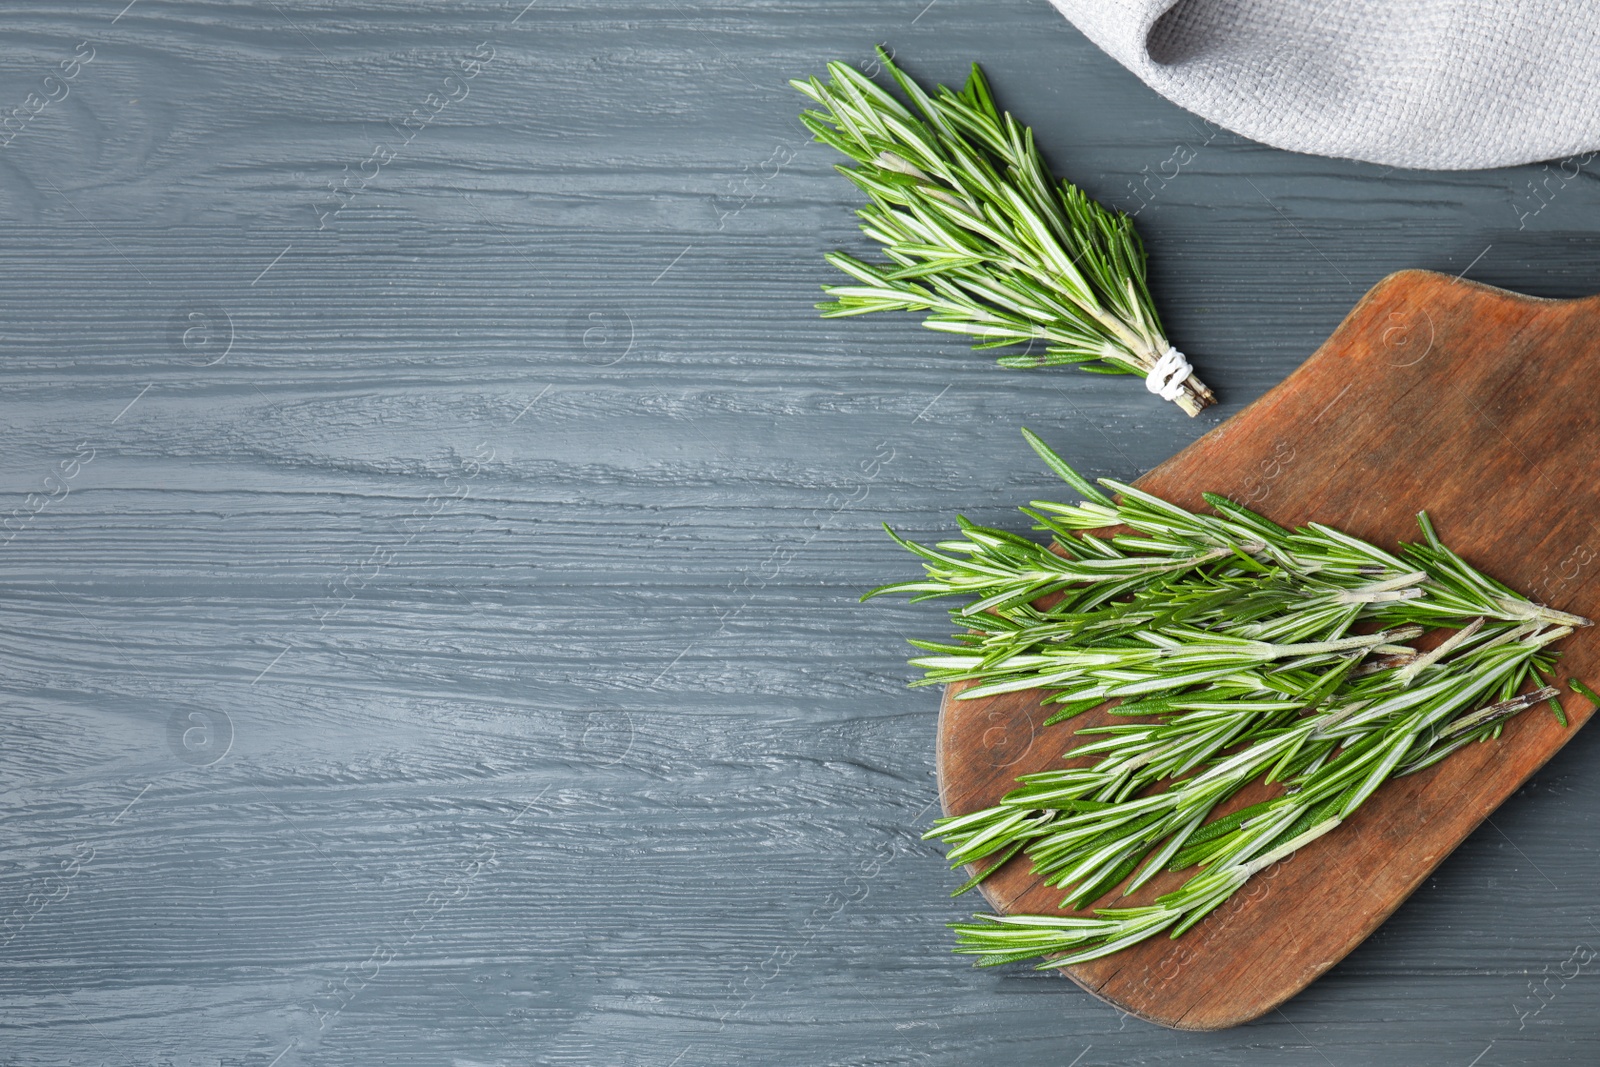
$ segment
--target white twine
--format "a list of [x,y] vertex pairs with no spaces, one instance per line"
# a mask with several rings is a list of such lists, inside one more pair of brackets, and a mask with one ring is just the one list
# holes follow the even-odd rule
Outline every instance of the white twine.
[[1183,384],[1192,371],[1193,367],[1176,347],[1169,345],[1165,352],[1156,362],[1148,372],[1145,384],[1148,391],[1168,401],[1175,401],[1182,392]]

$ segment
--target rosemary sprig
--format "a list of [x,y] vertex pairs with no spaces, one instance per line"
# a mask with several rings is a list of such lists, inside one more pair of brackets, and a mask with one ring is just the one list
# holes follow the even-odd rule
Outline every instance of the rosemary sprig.
[[[1227,825],[1200,826],[1209,813],[1256,780],[1288,782],[1295,798],[1268,810],[1295,806],[1297,816],[1307,814],[1310,801],[1341,796],[1340,817],[1359,806],[1390,774],[1420,769],[1485,733],[1511,715],[1554,694],[1541,688],[1532,696],[1506,699],[1472,712],[1473,701],[1526,681],[1541,649],[1570,631],[1560,628],[1518,640],[1477,642],[1446,663],[1432,666],[1422,685],[1404,689],[1397,670],[1371,675],[1341,691],[1336,700],[1311,709],[1288,702],[1216,699],[1171,701],[1173,718],[1079,733],[1111,735],[1068,751],[1071,758],[1105,754],[1095,766],[1029,775],[995,807],[943,822],[928,834],[952,842],[952,863],[973,862],[1024,838],[1034,872],[1051,885],[1076,888],[1062,903],[1077,908],[1103,895],[1130,875],[1164,838],[1167,843],[1127,889],[1129,893],[1167,863],[1178,870],[1206,860],[1235,839],[1221,836]],[[1175,780],[1159,792],[1143,796],[1141,788],[1163,778]],[[1384,772],[1355,781],[1356,769],[1382,766]],[[1151,754],[1181,765],[1152,767]],[[1207,760],[1210,764],[1190,778],[1178,778]],[[1293,836],[1279,826],[1278,837]]]
[[[1030,774],[992,808],[940,821],[927,836],[946,840],[952,865],[992,860],[960,893],[1021,852],[1046,883],[1066,889],[1063,908],[1080,908],[1121,886],[1130,894],[1158,871],[1202,868],[1182,886],[1146,907],[1098,910],[1092,917],[984,916],[958,926],[958,951],[977,954],[985,964],[1045,955],[1045,967],[1094,959],[1165,929],[1180,935],[1267,864],[1334,828],[1388,779],[1427,768],[1468,743],[1496,738],[1507,719],[1546,699],[1564,726],[1556,691],[1541,681],[1554,667],[1547,647],[1589,620],[1538,605],[1474,569],[1441,542],[1426,515],[1418,517],[1425,539],[1394,554],[1321,524],[1290,531],[1225,498],[1208,496],[1216,515],[1194,514],[1118,481],[1100,480],[1119,500],[1083,479],[1026,429],[1028,443],[1084,498],[1075,506],[1037,500],[1025,510],[1053,539],[1052,548],[960,520],[964,539],[926,547],[895,539],[924,558],[925,578],[871,591],[971,598],[951,615],[962,629],[948,644],[918,641],[926,683],[976,679],[964,698],[1042,686],[1062,709],[1050,723],[1118,697],[1131,721],[1079,732],[1072,767]],[[1257,780],[1282,785],[1282,795],[1219,819],[1211,815]],[[1407,645],[1427,629],[1452,631],[1429,652]]]
[[824,288],[833,301],[817,305],[827,318],[893,310],[928,312],[925,327],[970,336],[981,350],[1042,342],[1043,351],[1002,356],[998,362],[1013,368],[1075,363],[1086,371],[1144,376],[1151,391],[1176,402],[1192,417],[1216,399],[1166,338],[1146,282],[1146,254],[1128,216],[1102,207],[1077,187],[1052,177],[1035,146],[1031,130],[997,109],[986,79],[976,64],[960,92],[940,85],[930,97],[879,48],[877,57],[917,112],[872,80],[843,63],[829,63],[830,81],[795,79],[790,84],[825,110],[806,110],[800,118],[818,140],[833,146],[857,163],[838,168],[869,196],[869,205],[858,212],[864,232],[882,245],[890,263],[876,267],[840,251],[826,257],[855,283]]
[[[1424,727],[1448,713],[1437,708],[1419,707],[1413,714],[1381,731],[1372,731],[1357,744],[1347,743],[1330,762],[1294,783],[1292,793],[1247,810],[1249,818],[1220,820],[1212,824],[1220,829],[1177,857],[1172,866],[1180,869],[1202,863],[1204,868],[1176,890],[1143,907],[1098,909],[1093,917],[979,915],[973,924],[953,924],[958,936],[957,952],[979,956],[980,966],[1045,956],[1041,969],[1085,962],[1112,953],[1164,930],[1177,937],[1221,904],[1256,873],[1340,825],[1380,784],[1396,774],[1406,756],[1430,763],[1472,739],[1469,735],[1450,742],[1431,760],[1428,751],[1447,730],[1423,742]],[[1468,734],[1497,715],[1501,720],[1556,693],[1551,687],[1491,706],[1457,721],[1457,730]],[[1079,906],[1113,888],[1137,863],[1114,868],[1112,876],[1069,898],[1063,906]],[[1163,859],[1175,851],[1170,843],[1160,853]],[[1150,863],[1139,883],[1158,866]],[[1103,852],[1116,848],[1116,842],[1101,847]],[[1184,827],[1198,825],[1192,818]]]

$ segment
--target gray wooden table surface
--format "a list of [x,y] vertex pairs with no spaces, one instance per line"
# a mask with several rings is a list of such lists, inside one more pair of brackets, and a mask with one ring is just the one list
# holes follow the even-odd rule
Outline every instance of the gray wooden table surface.
[[[1052,484],[1016,434],[1028,424],[1091,473],[1135,477],[1283,379],[1377,278],[1424,266],[1547,297],[1600,292],[1600,186],[1583,162],[1480,173],[1413,172],[1285,154],[1210,127],[1159,98],[1087,43],[1042,0],[576,3],[565,0],[7,0],[0,16],[0,443],[0,679],[0,1065],[580,1064],[1592,1065],[1600,1034],[1598,733],[1582,735],[1450,859],[1376,936],[1280,1012],[1228,1033],[1175,1034],[1124,1016],[1061,979],[1019,967],[978,972],[950,953],[946,923],[972,910],[929,843],[936,692],[907,689],[904,636],[946,633],[939,606],[855,601],[862,589],[916,572],[878,525],[934,537],[958,510],[996,524]],[[903,316],[822,322],[813,312],[830,247],[864,248],[830,150],[807,142],[787,80],[837,57],[864,63],[881,40],[922,76],[955,79],[977,58],[1065,175],[1138,216],[1171,332],[1225,401],[1193,422],[1125,379],[1007,371]]]

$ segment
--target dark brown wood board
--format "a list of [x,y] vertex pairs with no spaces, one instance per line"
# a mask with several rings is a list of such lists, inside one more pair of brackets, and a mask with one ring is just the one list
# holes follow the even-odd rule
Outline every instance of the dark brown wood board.
[[[1420,538],[1414,516],[1427,510],[1446,542],[1479,568],[1543,602],[1593,618],[1600,614],[1595,575],[1600,557],[1600,462],[1595,461],[1595,412],[1600,406],[1600,297],[1561,301],[1532,298],[1428,272],[1405,270],[1375,284],[1306,364],[1255,403],[1137,481],[1138,486],[1191,509],[1202,510],[1204,490],[1232,497],[1287,525],[1321,521],[1385,546]],[[1164,1026],[1196,1030],[1222,1029],[1260,1016],[1300,991],[1368,937],[1474,829],[1562,746],[1595,710],[1588,701],[1568,695],[1566,730],[1541,706],[1515,718],[1498,741],[1467,747],[1431,770],[1388,783],[1338,830],[1261,873],[1222,907],[1178,940],[1159,936],[1115,955],[1062,970],[1084,988],[1125,1011]],[[939,719],[937,766],[945,814],[962,814],[993,804],[1021,774],[1057,767],[1075,729],[1109,721],[1102,709],[1045,729],[1039,690],[976,700],[956,699],[962,686],[950,686]],[[1039,884],[1020,857],[982,883],[983,894],[1002,913],[1053,913],[1064,891]],[[1560,644],[1559,677],[1600,678],[1600,627],[1582,629]],[[1141,903],[1170,890],[1188,875],[1164,873],[1129,899]],[[1241,796],[1240,805],[1268,796],[1262,789]]]

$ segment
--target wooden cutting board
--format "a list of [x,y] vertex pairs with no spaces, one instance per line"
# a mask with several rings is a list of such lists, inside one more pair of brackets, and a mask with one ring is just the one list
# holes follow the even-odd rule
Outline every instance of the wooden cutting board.
[[[1535,299],[1422,271],[1405,271],[1378,282],[1310,359],[1278,387],[1136,482],[1143,489],[1197,511],[1203,490],[1225,494],[1288,526],[1318,520],[1385,546],[1420,538],[1413,516],[1425,508],[1447,543],[1478,567],[1539,601],[1592,618],[1600,617],[1600,462],[1595,456],[1600,390],[1600,297],[1568,301]],[[1110,957],[1063,969],[1076,983],[1115,1006],[1161,1026],[1197,1030],[1221,1029],[1255,1019],[1294,995],[1362,942],[1478,824],[1554,754],[1595,711],[1586,699],[1563,697],[1570,728],[1562,729],[1543,705],[1515,718],[1496,742],[1470,746],[1428,771],[1388,783],[1340,828],[1266,871],[1179,940],[1159,936]],[[937,760],[943,810],[953,816],[991,805],[1023,774],[1058,767],[1075,729],[1109,721],[1103,709],[1045,729],[1039,690],[963,702],[955,684],[945,694],[939,725]],[[1001,913],[1055,913],[1063,891],[1040,885],[1020,857],[982,883],[984,896]],[[1600,626],[1565,639],[1557,677],[1600,682]],[[1173,888],[1188,875],[1164,873],[1131,898],[1105,898],[1141,904]],[[1254,786],[1234,806],[1271,795]]]

